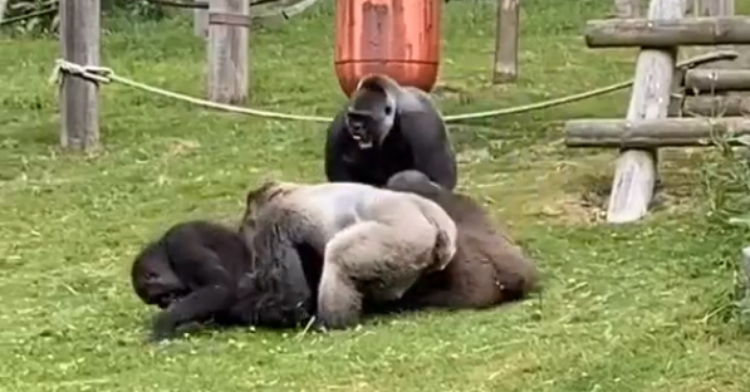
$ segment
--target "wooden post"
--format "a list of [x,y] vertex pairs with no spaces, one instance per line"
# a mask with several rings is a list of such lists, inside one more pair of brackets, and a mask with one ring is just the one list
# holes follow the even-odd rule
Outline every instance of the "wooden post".
[[[616,163],[616,170],[608,206],[607,219],[609,223],[623,223],[635,221],[645,216],[652,199],[657,175],[656,161],[658,152],[654,149],[623,149]],[[675,66],[676,49],[641,49],[636,62],[635,79],[626,119],[630,121],[667,118]],[[651,0],[647,16],[648,18],[666,20],[683,18],[686,8],[686,0]]]
[[0,22],[3,20],[4,14],[6,8],[7,2],[7,0],[0,0]]
[[249,15],[249,4],[247,0],[211,0],[209,4],[208,20],[209,26],[208,59],[209,66],[208,77],[208,99],[215,102],[231,104],[243,103],[248,97],[249,79],[248,59],[249,55],[249,28],[251,19]]
[[620,18],[636,18],[641,16],[641,0],[614,0],[613,4],[614,12],[615,17]]
[[518,50],[520,23],[520,0],[498,0],[497,11],[495,59],[493,78],[495,84],[512,82],[516,80],[518,73]]
[[693,0],[697,2],[697,7],[694,8],[695,16],[706,16],[735,15],[735,0]]
[[194,22],[194,34],[199,37],[204,38],[204,39],[208,37],[208,10],[201,8],[196,8],[193,10]]
[[[65,76],[60,87],[61,127],[60,142],[63,147],[73,150],[86,151],[93,150],[99,147],[98,88],[98,83],[76,76]],[[84,66],[99,66],[100,60],[100,0],[62,0],[59,5],[60,19],[60,30],[59,39],[64,60]]]

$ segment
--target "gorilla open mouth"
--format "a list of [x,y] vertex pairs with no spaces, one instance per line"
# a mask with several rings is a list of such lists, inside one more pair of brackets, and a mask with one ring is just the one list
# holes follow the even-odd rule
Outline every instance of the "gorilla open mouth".
[[356,133],[352,133],[351,135],[353,139],[357,142],[359,148],[365,150],[363,149],[368,149],[372,148],[373,144],[372,138],[364,134]]

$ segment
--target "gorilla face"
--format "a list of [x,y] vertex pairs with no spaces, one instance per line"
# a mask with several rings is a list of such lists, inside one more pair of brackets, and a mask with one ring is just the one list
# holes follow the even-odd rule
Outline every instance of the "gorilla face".
[[175,273],[170,266],[166,250],[163,245],[159,243],[154,243],[135,262],[132,269],[132,280],[134,290],[144,303],[151,305],[155,305],[162,309],[164,309],[172,303],[188,294],[190,290]]
[[360,149],[364,150],[372,148],[376,144],[380,146],[390,131],[394,124],[395,120],[395,102],[383,91],[363,89],[355,95],[347,111],[345,125],[348,132],[352,139],[356,141]]

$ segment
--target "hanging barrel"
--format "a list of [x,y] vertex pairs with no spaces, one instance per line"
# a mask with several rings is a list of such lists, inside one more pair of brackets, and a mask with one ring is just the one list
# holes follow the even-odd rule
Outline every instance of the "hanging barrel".
[[388,75],[401,84],[417,87],[427,92],[431,91],[437,81],[440,53],[440,29],[442,0],[337,0],[335,11],[336,30],[335,41],[335,70],[340,85],[345,95],[350,96],[361,77],[369,73],[380,73]]

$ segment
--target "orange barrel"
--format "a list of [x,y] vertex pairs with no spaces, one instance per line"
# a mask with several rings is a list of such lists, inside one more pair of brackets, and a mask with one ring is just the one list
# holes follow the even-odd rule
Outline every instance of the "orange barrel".
[[443,0],[337,0],[335,11],[336,28],[335,45],[335,71],[341,88],[346,95],[350,96],[361,77],[369,73],[380,73],[388,75],[403,85],[415,86],[427,92],[431,91],[437,81],[440,53],[440,38],[441,8]]

